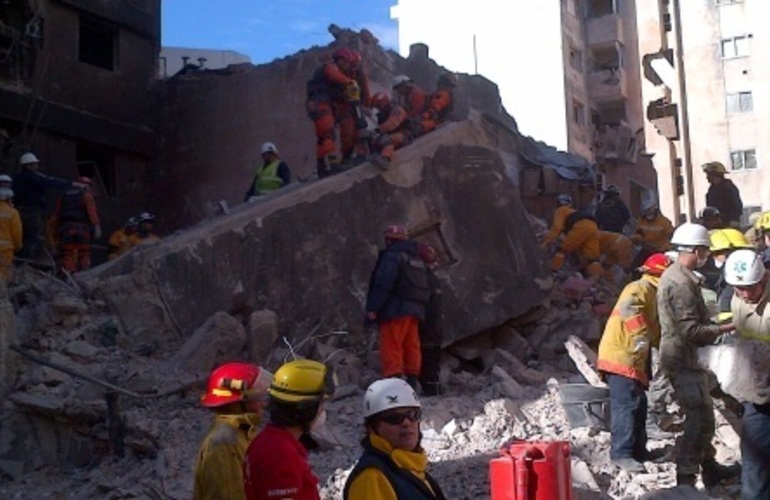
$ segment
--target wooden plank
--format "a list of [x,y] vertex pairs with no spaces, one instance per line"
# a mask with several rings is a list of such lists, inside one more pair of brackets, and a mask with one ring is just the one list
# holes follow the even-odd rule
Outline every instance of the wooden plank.
[[597,361],[597,356],[583,340],[574,335],[570,335],[564,344],[570,357],[573,361],[580,372],[588,382],[590,384],[597,387],[607,387],[593,367]]

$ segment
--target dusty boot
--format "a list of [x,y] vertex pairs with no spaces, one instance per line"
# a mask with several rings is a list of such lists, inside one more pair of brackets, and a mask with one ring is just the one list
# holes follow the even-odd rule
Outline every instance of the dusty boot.
[[701,474],[704,485],[708,488],[714,487],[723,481],[741,477],[741,468],[740,464],[722,465],[717,463],[716,461],[711,460],[701,464]]
[[643,464],[632,458],[620,458],[618,459],[613,459],[612,463],[628,473],[643,473],[647,471]]

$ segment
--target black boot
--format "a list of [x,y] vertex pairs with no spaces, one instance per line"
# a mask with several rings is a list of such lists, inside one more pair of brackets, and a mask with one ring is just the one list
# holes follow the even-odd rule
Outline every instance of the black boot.
[[704,485],[708,488],[714,487],[723,481],[740,477],[741,473],[741,468],[740,464],[722,465],[713,460],[709,460],[701,464],[701,472]]

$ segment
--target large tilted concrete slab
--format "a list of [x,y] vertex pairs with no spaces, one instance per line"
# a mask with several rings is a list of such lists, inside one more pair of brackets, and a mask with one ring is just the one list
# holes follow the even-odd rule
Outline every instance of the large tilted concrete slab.
[[382,241],[382,229],[386,224],[403,223],[417,231],[418,237],[440,247],[442,266],[437,272],[445,286],[446,343],[460,339],[526,312],[544,298],[548,281],[542,258],[516,188],[517,161],[512,131],[496,122],[477,116],[463,122],[451,124],[398,151],[393,163],[385,173],[367,164],[327,179],[304,184],[236,208],[229,214],[210,219],[145,248],[139,248],[113,262],[79,275],[79,280],[116,310],[128,334],[156,338],[187,336],[215,312],[224,311],[238,315],[266,308],[278,313],[280,332],[297,343],[314,327],[319,333],[340,327],[350,332],[352,340],[363,338],[363,306],[369,277]]

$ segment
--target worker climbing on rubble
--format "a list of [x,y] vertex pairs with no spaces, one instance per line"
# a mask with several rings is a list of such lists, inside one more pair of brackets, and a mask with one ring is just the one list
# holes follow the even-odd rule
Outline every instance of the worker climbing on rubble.
[[156,242],[160,239],[153,231],[154,227],[155,215],[148,212],[144,212],[137,216],[138,225],[136,233],[129,236],[129,243],[128,250],[138,245]]
[[729,255],[734,251],[738,249],[753,249],[741,232],[736,229],[730,228],[713,230],[710,234],[710,250],[713,261],[716,268],[722,270],[717,279],[714,288],[717,295],[718,311],[722,313],[730,311],[730,305],[733,295],[733,288],[724,278],[725,274],[724,264]]
[[401,499],[418,500],[423,499],[436,500],[445,498],[438,484],[427,472],[428,457],[420,445],[422,435],[420,431],[421,405],[414,388],[399,378],[385,378],[374,382],[368,387],[364,396],[363,412],[366,435],[361,443],[364,451],[348,477],[343,492],[343,500],[396,500]]
[[[313,120],[317,139],[316,152],[318,178],[322,178],[343,171],[343,159],[349,160],[357,147],[361,147],[361,138],[358,131],[367,128],[361,112],[360,106],[368,107],[370,100],[367,77],[361,66],[362,62],[360,54],[353,50],[341,46],[332,53],[332,62],[326,63],[317,69],[307,84],[307,95],[306,106],[309,117]],[[340,149],[338,153],[335,141],[335,125],[339,128]]]
[[449,118],[452,112],[454,103],[454,97],[453,92],[456,87],[458,82],[457,77],[454,73],[445,72],[440,75],[437,82],[437,87],[433,94],[428,98],[426,107],[422,114],[420,121],[415,123],[413,127],[413,133],[415,137],[423,135],[434,130]]
[[291,172],[286,162],[280,159],[278,150],[274,143],[270,142],[264,142],[261,147],[261,155],[263,162],[262,166],[257,169],[249,189],[245,194],[244,201],[248,201],[252,197],[266,194],[291,184]]
[[108,256],[108,260],[112,261],[130,249],[130,239],[132,235],[136,234],[138,228],[139,222],[137,217],[130,217],[123,226],[123,227],[113,232],[108,241],[108,247],[109,251]]
[[419,323],[419,335],[421,354],[421,368],[419,378],[420,387],[424,396],[433,396],[442,395],[443,391],[440,382],[440,367],[441,349],[443,338],[443,317],[442,286],[440,280],[433,271],[438,264],[438,255],[434,248],[427,244],[420,244],[418,250],[420,256],[426,265],[428,273],[428,281],[431,291],[429,300],[426,306],[425,319]]
[[[630,238],[622,234],[609,231],[599,231],[600,254],[600,258],[604,271],[604,276],[608,281],[613,283],[622,278],[631,271],[634,255],[634,246]],[[622,276],[617,275],[618,267],[622,272]]]
[[547,247],[554,243],[562,235],[567,217],[576,211],[575,210],[572,197],[566,194],[559,194],[556,198],[557,207],[554,212],[550,229],[543,241],[543,245]]
[[14,194],[11,188],[12,180],[10,176],[3,174],[0,177],[0,280],[4,281],[8,281],[12,275],[13,261],[14,253],[18,252],[22,247],[23,236],[21,219],[17,210],[13,207],[12,200]]
[[302,436],[325,420],[324,400],[334,389],[330,373],[325,365],[314,360],[298,359],[284,364],[278,369],[268,390],[269,398],[269,422],[247,448],[244,465],[244,487],[247,500],[287,499],[304,500],[320,500],[318,480],[311,470],[307,460],[307,451],[300,442]]
[[731,227],[738,228],[743,214],[743,205],[738,188],[733,184],[731,180],[725,178],[726,170],[723,164],[717,161],[713,161],[703,164],[702,168],[710,185],[706,195],[706,205],[718,209],[722,216],[726,225]]
[[421,368],[421,356],[418,323],[425,320],[426,308],[432,295],[426,266],[419,254],[419,247],[417,242],[409,240],[406,227],[398,225],[390,225],[384,231],[386,247],[379,252],[377,262],[371,276],[366,301],[366,323],[377,322],[379,329],[380,362],[383,377],[398,377],[405,376],[408,383],[416,390]]
[[398,104],[407,110],[408,119],[417,120],[422,119],[422,115],[426,108],[426,104],[427,100],[425,92],[413,82],[411,78],[403,74],[401,74],[394,77],[392,81],[392,88],[398,97]]
[[660,212],[658,202],[656,198],[649,198],[643,203],[641,216],[636,219],[636,228],[631,237],[633,242],[641,247],[636,257],[636,262],[642,263],[650,254],[666,252],[670,249],[670,239],[673,233],[674,229],[671,221]]
[[610,392],[611,444],[610,456],[614,463],[628,472],[646,472],[642,462],[656,458],[647,448],[646,422],[648,405],[645,393],[652,377],[651,368],[651,348],[658,348],[660,340],[660,326],[658,320],[656,294],[661,275],[672,263],[664,254],[658,253],[650,256],[640,269],[643,277],[630,283],[623,289],[607,322],[599,346],[597,367],[607,381]]
[[715,207],[707,206],[700,213],[698,219],[698,223],[704,226],[710,231],[727,227],[730,227],[725,221],[720,210]]
[[623,233],[626,225],[631,218],[629,210],[621,198],[619,189],[614,185],[608,185],[602,192],[603,196],[596,208],[595,217],[597,226],[602,230]]
[[66,190],[57,201],[55,212],[55,225],[58,238],[60,265],[61,269],[70,273],[89,269],[91,265],[91,245],[93,240],[100,239],[102,235],[99,215],[91,188],[92,182],[90,178],[80,176],[75,182],[82,187],[72,187]]
[[20,170],[13,179],[14,193],[14,205],[19,211],[24,231],[23,247],[20,253],[20,257],[37,261],[45,260],[43,244],[43,238],[45,227],[46,189],[53,189],[61,191],[75,187],[83,187],[83,185],[63,179],[46,175],[39,171],[40,162],[32,152],[22,154],[19,160]]
[[395,150],[408,145],[412,139],[412,135],[407,126],[408,111],[403,106],[393,103],[389,95],[384,92],[379,92],[372,97],[372,106],[378,110],[376,117],[378,125],[374,130],[371,140],[372,150],[370,161],[375,165],[384,169],[390,163]]
[[711,442],[715,431],[715,424],[707,372],[698,364],[696,349],[712,343],[723,334],[732,331],[732,323],[716,324],[709,319],[709,313],[700,290],[700,278],[693,273],[695,269],[704,265],[708,259],[710,243],[708,231],[704,226],[687,222],[676,228],[672,238],[672,244],[678,252],[676,261],[662,274],[658,290],[658,309],[661,327],[660,365],[673,386],[673,398],[683,411],[685,418],[684,432],[676,441],[677,485],[694,485],[699,470],[705,486],[711,487],[726,479],[739,475],[739,467],[719,465],[715,459],[715,450]]
[[[740,449],[742,462],[741,485],[741,499],[746,500],[764,500],[770,498],[770,416],[770,398],[768,394],[768,368],[766,364],[759,366],[749,360],[744,360],[746,370],[760,370],[756,375],[757,386],[751,389],[754,394],[752,399],[743,403],[744,409],[742,421]],[[770,289],[768,275],[760,255],[750,249],[741,249],[733,252],[727,259],[725,265],[725,277],[727,282],[735,288],[735,294],[732,300],[731,311],[737,334],[747,339],[770,343]]]
[[246,498],[243,485],[243,464],[246,451],[250,443],[258,432],[267,395],[266,391],[272,381],[272,375],[266,370],[254,365],[236,362],[222,365],[214,370],[209,377],[207,391],[201,399],[202,406],[211,409],[214,414],[214,419],[201,445],[198,455],[195,476],[194,500],[213,500],[223,498],[237,500]]
[[575,211],[565,219],[564,236],[560,243],[559,249],[552,259],[551,267],[554,272],[560,270],[568,259],[590,279],[597,280],[603,276],[603,268],[599,261],[601,254],[600,249],[599,230],[594,220],[582,211]]

